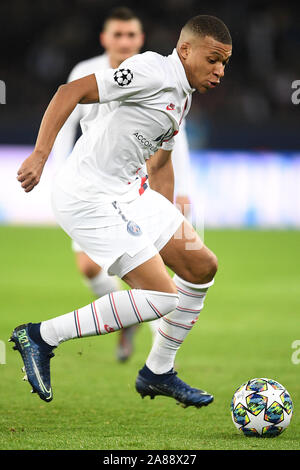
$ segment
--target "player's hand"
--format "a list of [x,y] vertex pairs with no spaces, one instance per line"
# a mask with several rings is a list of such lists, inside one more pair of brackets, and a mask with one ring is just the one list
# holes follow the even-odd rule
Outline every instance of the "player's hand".
[[24,192],[29,192],[39,183],[42,172],[46,161],[44,157],[38,152],[34,151],[22,164],[17,174],[17,180],[21,183],[21,187],[26,191]]
[[188,218],[191,212],[191,202],[189,197],[187,196],[182,195],[178,195],[175,200],[175,203],[177,207],[186,218]]

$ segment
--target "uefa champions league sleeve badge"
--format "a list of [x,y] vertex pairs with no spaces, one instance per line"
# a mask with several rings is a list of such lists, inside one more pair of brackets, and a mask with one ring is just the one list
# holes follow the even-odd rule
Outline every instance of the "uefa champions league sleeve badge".
[[122,68],[117,70],[116,70],[114,74],[114,79],[118,85],[122,87],[128,85],[132,82],[133,77],[133,73],[131,70]]

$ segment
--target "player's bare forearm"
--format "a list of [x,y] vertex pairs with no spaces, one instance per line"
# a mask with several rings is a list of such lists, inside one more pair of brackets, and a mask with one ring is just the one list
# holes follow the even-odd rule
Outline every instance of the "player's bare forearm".
[[164,196],[173,203],[174,195],[174,175],[173,166],[171,158],[171,151],[167,151],[160,148],[147,162],[147,167],[150,187]]
[[99,101],[99,97],[97,83],[94,74],[88,76],[61,86],[60,86],[50,102],[44,115],[41,124],[33,153],[24,161],[19,170],[17,178],[26,192],[31,191],[39,182],[44,167],[52,148],[57,135],[63,125],[78,103],[91,103]]
[[78,103],[82,103],[83,104],[97,102],[99,101],[98,89],[94,73],[78,80],[60,86],[51,101],[43,117],[36,144],[35,149],[48,156],[51,150],[57,135],[59,131]]

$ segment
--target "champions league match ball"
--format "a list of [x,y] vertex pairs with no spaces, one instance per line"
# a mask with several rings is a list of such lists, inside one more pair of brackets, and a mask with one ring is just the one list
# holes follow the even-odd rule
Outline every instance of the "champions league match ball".
[[291,420],[293,413],[293,405],[291,397],[285,388],[279,383],[274,380],[265,378],[255,378],[243,384],[235,391],[231,403],[231,413],[233,422],[237,428],[247,437],[275,437],[282,433],[288,426]]

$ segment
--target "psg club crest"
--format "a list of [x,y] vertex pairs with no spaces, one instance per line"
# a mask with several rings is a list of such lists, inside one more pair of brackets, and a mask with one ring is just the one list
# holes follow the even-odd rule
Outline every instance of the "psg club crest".
[[131,70],[122,68],[115,71],[114,75],[114,79],[119,86],[125,86],[130,84],[133,78],[133,72],[131,72]]
[[142,234],[141,228],[133,221],[129,221],[127,224],[127,230],[131,235],[138,236]]

